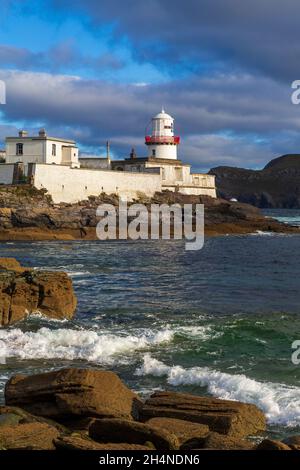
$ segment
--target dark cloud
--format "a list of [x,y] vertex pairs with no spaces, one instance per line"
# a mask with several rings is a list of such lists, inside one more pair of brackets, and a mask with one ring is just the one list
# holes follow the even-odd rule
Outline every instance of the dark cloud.
[[[179,0],[150,0],[146,2],[138,0],[128,0],[124,2],[117,0],[73,0],[72,11],[79,9],[89,15],[96,32],[98,26],[110,21],[116,25],[116,38],[126,34],[133,42],[135,54],[140,60],[174,66],[181,65],[201,70],[205,64],[210,62],[219,67],[240,67],[248,71],[252,70],[281,80],[292,81],[298,77],[300,56],[299,39],[299,12],[300,6],[298,0],[251,0],[246,1],[236,0],[187,0],[183,2]],[[66,13],[71,8],[68,0],[51,0],[57,9],[65,8]]]
[[202,169],[221,164],[232,164],[240,166],[257,167],[263,166],[271,157],[287,151],[299,153],[300,107],[292,104],[290,99],[291,89],[272,80],[243,74],[237,75],[218,75],[208,78],[195,77],[163,84],[142,86],[114,84],[99,80],[88,80],[77,77],[42,73],[2,71],[0,77],[7,84],[7,105],[2,108],[7,122],[19,122],[31,127],[33,122],[38,126],[46,126],[51,133],[76,139],[83,146],[96,149],[103,145],[107,138],[111,140],[114,151],[121,157],[129,154],[130,148],[134,145],[141,156],[147,152],[143,142],[146,124],[162,105],[176,118],[176,132],[182,136],[182,142],[179,153],[183,160],[192,162],[196,168]]
[[117,70],[122,68],[125,64],[116,55],[108,53],[94,56],[80,53],[78,49],[73,41],[68,40],[57,44],[48,50],[41,52],[34,53],[28,49],[8,45],[0,44],[0,63],[2,67],[7,67],[16,68],[20,70],[37,70],[58,72],[64,70],[78,70],[80,69],[91,70],[95,72],[100,72],[106,70]]

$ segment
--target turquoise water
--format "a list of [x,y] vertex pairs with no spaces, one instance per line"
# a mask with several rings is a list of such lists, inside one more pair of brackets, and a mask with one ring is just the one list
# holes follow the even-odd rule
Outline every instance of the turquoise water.
[[3,402],[3,386],[8,377],[17,372],[29,373],[72,365],[111,369],[119,373],[129,386],[145,396],[155,389],[172,389],[255,403],[268,415],[268,433],[280,436],[300,431],[300,367],[291,362],[292,342],[300,338],[300,235],[253,234],[246,236],[222,236],[207,240],[203,249],[197,252],[186,252],[182,241],[96,242],[60,242],[0,243],[0,255],[15,257],[27,266],[66,270],[72,277],[79,302],[75,319],[69,322],[47,321],[38,315],[25,322],[0,331],[0,357],[6,358],[0,366],[0,395]]

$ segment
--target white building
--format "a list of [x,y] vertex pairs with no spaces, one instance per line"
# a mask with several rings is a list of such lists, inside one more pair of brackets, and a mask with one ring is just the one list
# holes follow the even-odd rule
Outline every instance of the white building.
[[73,167],[79,167],[78,154],[78,149],[75,142],[76,141],[57,138],[48,136],[45,130],[41,129],[38,136],[29,136],[27,132],[23,130],[19,132],[18,137],[6,137],[6,163],[9,164],[21,162],[26,165],[29,163],[37,163],[50,164],[65,165]]
[[216,198],[215,176],[206,174],[192,174],[190,165],[178,159],[177,152],[181,137],[174,135],[174,119],[163,111],[153,117],[151,123],[151,131],[144,139],[149,153],[147,157],[137,157],[133,149],[129,158],[111,161],[108,143],[106,158],[78,158],[78,150],[75,141],[49,137],[44,129],[40,130],[38,136],[29,136],[26,131],[20,131],[18,137],[6,137],[6,163],[0,164],[0,184],[18,184],[27,182],[39,189],[46,189],[56,203],[62,202],[73,203],[86,199],[90,196],[96,196],[103,192],[109,194],[117,194],[130,200],[139,197],[142,193],[151,198],[156,192],[166,190],[194,195],[207,195]]

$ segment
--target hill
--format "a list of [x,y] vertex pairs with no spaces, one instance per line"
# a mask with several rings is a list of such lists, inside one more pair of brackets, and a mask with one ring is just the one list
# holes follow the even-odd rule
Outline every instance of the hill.
[[211,169],[209,173],[216,175],[216,183],[219,197],[227,199],[235,198],[239,201],[251,204],[261,208],[300,208],[300,154],[288,154],[272,160],[261,170],[253,170],[222,166]]

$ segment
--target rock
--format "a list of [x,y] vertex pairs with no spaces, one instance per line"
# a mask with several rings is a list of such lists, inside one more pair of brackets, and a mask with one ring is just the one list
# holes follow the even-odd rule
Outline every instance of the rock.
[[177,436],[180,445],[192,439],[197,438],[203,438],[209,434],[209,427],[206,425],[183,420],[179,419],[156,417],[158,418],[153,418],[147,421],[146,424],[154,428],[160,429],[164,429],[171,432]]
[[0,258],[0,270],[10,270],[18,272],[23,272],[25,269],[21,267],[20,263],[14,258]]
[[300,435],[295,435],[287,438],[282,441],[283,443],[289,446],[300,446]]
[[265,439],[257,446],[255,450],[270,450],[270,451],[274,450],[278,450],[289,451],[291,450],[289,446],[280,441],[277,440]]
[[11,426],[0,426],[0,447],[9,450],[51,450],[55,449],[54,443],[53,441],[60,435],[57,429],[46,424],[40,423],[31,423],[29,424],[22,424]]
[[150,451],[150,448],[146,446],[124,443],[108,443],[104,444],[102,443],[98,443],[90,439],[71,435],[73,436],[63,436],[59,437],[54,441],[55,447],[59,450],[146,450]]
[[31,313],[39,312],[51,318],[59,319],[72,318],[76,308],[77,301],[74,293],[71,279],[66,273],[29,270],[21,267],[15,259],[1,258],[0,261],[0,326],[5,326],[10,325],[25,318]]
[[61,424],[49,419],[42,417],[33,415],[22,409],[17,407],[11,406],[0,406],[0,427],[1,423],[5,423],[13,425],[18,423],[23,424],[35,423],[35,422],[47,424],[51,426],[56,428],[60,433],[67,433],[70,431],[66,427]]
[[141,421],[146,421],[151,418],[158,417],[178,418],[184,420],[208,425],[210,430],[231,436],[242,437],[266,430],[266,422],[264,414],[254,405],[237,402],[206,397],[201,397],[192,395],[165,391],[167,392],[155,392],[146,402],[141,410],[140,417]]
[[166,450],[174,450],[179,448],[179,442],[176,436],[169,431],[162,429],[152,427],[146,424],[127,420],[113,419],[100,419],[92,423],[89,429],[89,436],[94,440],[98,442],[109,442],[122,443],[125,439],[127,443],[143,445],[147,442],[151,442],[157,450],[163,451]]
[[19,424],[22,419],[19,415],[12,413],[5,413],[7,414],[0,415],[0,427],[3,426],[11,425],[11,426]]
[[35,415],[49,417],[62,422],[67,421],[71,418],[96,417],[117,417],[129,419],[137,417],[141,403],[137,395],[126,387],[116,374],[110,371],[70,368],[31,376],[17,375],[12,377],[7,383],[5,389],[6,405],[18,406]]
[[227,436],[215,432],[211,432],[210,434],[201,441],[201,448],[205,449],[224,450],[251,450],[255,446],[250,442],[245,440]]

